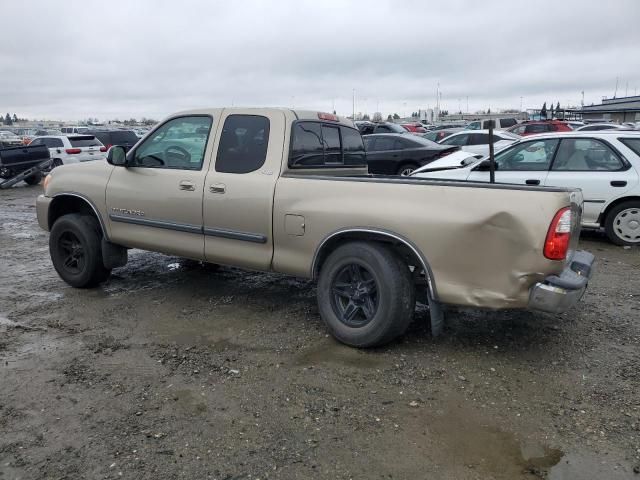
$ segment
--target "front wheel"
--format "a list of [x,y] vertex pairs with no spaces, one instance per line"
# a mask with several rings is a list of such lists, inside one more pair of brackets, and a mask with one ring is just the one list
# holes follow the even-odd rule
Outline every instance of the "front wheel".
[[54,267],[62,279],[71,286],[79,288],[92,287],[107,279],[111,271],[105,268],[103,263],[101,242],[102,236],[100,226],[96,218],[88,215],[74,214],[67,214],[56,220],[51,230],[49,241],[50,254]]
[[318,302],[320,314],[332,335],[341,342],[354,347],[370,347],[382,345],[391,341],[403,333],[411,322],[415,306],[415,290],[408,267],[392,250],[380,244],[363,242],[352,242],[337,248],[327,259],[321,269],[318,285]]
[[398,170],[397,174],[401,176],[410,176],[418,167],[418,165],[414,164],[406,164],[402,166]]
[[605,231],[610,241],[616,245],[629,246],[640,245],[640,202],[636,201],[628,201],[620,204],[613,208],[607,215],[605,222]]

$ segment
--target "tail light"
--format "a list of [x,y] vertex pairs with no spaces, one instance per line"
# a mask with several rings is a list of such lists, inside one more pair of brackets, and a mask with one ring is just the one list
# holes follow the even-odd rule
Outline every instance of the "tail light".
[[105,146],[106,150],[110,149],[112,146],[112,144],[108,144]]
[[67,154],[79,154],[81,153],[81,149],[79,148],[70,148],[65,150]]
[[108,148],[106,146],[102,146],[101,148],[100,146],[100,152],[107,152]]
[[570,207],[565,207],[556,213],[551,223],[546,237],[544,249],[544,256],[549,259],[554,260],[565,260],[568,251],[571,238],[572,218],[572,213]]

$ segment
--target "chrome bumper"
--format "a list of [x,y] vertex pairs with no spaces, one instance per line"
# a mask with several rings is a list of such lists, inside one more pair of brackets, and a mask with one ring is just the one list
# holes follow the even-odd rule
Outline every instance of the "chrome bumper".
[[560,274],[547,277],[544,282],[538,282],[531,288],[528,308],[553,313],[560,313],[566,311],[580,300],[586,289],[593,270],[594,257],[591,253],[584,251],[577,251],[567,266]]

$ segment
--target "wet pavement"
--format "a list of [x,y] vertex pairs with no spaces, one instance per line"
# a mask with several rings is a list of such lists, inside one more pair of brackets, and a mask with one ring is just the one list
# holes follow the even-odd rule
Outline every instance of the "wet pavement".
[[596,274],[580,306],[562,315],[516,312],[448,311],[444,336],[433,340],[428,332],[426,308],[419,308],[413,325],[402,339],[383,348],[364,351],[344,347],[328,337],[316,310],[314,285],[306,280],[223,267],[215,272],[183,259],[132,250],[128,266],[116,270],[108,282],[94,290],[75,290],[59,280],[48,258],[47,235],[36,226],[34,202],[42,187],[20,187],[0,192],[0,479],[36,478],[227,479],[303,478],[352,479],[640,479],[640,422],[640,308],[639,249],[615,247],[598,234],[583,235],[581,244],[597,256]]

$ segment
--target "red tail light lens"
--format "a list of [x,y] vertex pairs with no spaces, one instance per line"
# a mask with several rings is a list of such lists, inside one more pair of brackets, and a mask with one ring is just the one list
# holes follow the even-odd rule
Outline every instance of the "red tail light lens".
[[81,153],[81,149],[79,148],[70,148],[65,150],[67,154],[79,154]]
[[339,119],[337,115],[329,114],[330,113],[319,112],[318,115],[319,120],[335,121],[335,122],[339,121]]
[[100,152],[107,152],[107,148],[106,146],[102,146],[101,148],[100,146]]
[[544,256],[549,259],[554,260],[565,260],[568,251],[571,238],[572,214],[570,207],[565,207],[557,212],[551,223],[546,237],[544,249]]

